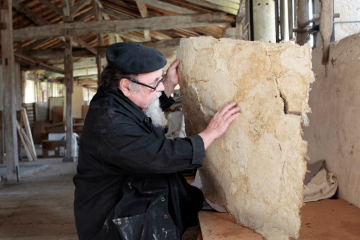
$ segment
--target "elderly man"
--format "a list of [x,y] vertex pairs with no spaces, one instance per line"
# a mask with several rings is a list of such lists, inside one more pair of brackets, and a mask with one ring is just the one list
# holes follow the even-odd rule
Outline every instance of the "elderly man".
[[186,228],[197,224],[197,212],[202,208],[203,196],[200,190],[189,185],[179,172],[190,167],[202,167],[205,150],[213,140],[221,136],[230,124],[239,114],[239,108],[235,107],[236,103],[231,103],[223,107],[214,115],[206,129],[197,135],[173,140],[166,139],[163,132],[164,116],[162,111],[171,105],[173,101],[170,96],[178,82],[177,68],[179,64],[178,59],[170,67],[164,77],[162,69],[168,62],[159,51],[134,43],[116,43],[109,47],[106,54],[108,65],[101,74],[101,85],[92,100],[86,118],[80,143],[79,161],[74,183],[76,187],[74,208],[79,240],[104,239],[145,240],[180,239]]

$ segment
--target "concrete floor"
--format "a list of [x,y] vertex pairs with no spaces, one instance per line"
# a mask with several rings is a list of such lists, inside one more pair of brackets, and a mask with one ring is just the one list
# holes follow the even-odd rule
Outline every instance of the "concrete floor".
[[[35,169],[42,168],[42,170],[36,171],[28,176],[20,177],[20,183],[0,185],[0,240],[6,240],[73,240],[78,239],[73,214],[74,186],[72,182],[72,178],[76,172],[76,163],[64,163],[59,159],[39,159],[39,161],[26,163],[27,169]],[[183,240],[196,240],[199,231],[199,227],[190,228],[183,236]]]

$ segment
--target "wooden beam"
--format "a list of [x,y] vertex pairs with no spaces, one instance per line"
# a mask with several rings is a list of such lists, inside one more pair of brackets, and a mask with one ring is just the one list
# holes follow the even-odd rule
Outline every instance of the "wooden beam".
[[6,143],[6,163],[7,181],[12,182],[18,181],[18,174],[19,168],[17,139],[15,102],[16,100],[15,89],[14,68],[15,62],[13,46],[12,9],[12,0],[3,0],[1,8],[1,22],[2,28],[1,28],[2,64],[2,76],[4,83],[4,103],[5,101],[3,116],[4,114],[4,120]]
[[333,8],[334,2],[331,0],[322,0],[321,3],[320,27],[320,30],[323,41],[323,51],[322,64],[327,66],[329,59],[330,43],[333,30]]
[[129,16],[121,12],[108,8],[104,7],[105,8],[101,8],[98,10],[104,13],[109,15],[118,19],[133,19],[134,17]]
[[66,150],[65,154],[64,161],[73,161],[74,159],[72,158],[73,154],[72,152],[73,136],[73,130],[72,109],[72,105],[73,83],[73,68],[72,45],[72,37],[73,35],[70,29],[65,32],[65,53],[64,57],[65,75],[66,97]]
[[62,9],[59,8],[48,0],[36,0],[39,2],[45,5],[52,10],[58,14],[62,16],[63,14],[63,13]]
[[96,55],[97,54],[97,50],[95,48],[88,44],[79,37],[77,36],[73,36],[73,40],[78,43],[78,44],[82,46],[91,52]]
[[3,164],[4,162],[4,132],[3,115],[3,111],[1,107],[0,112],[0,164]]
[[[99,22],[100,23],[102,22],[102,18],[101,14],[99,10],[98,2],[96,0],[92,0],[93,8],[95,17],[95,21]],[[104,46],[104,41],[103,36],[100,32],[99,34],[98,32],[97,37],[98,46]]]
[[72,17],[73,16],[79,11],[83,8],[91,3],[91,0],[82,0],[77,4],[75,5],[71,12]]
[[[118,34],[110,33],[108,35],[108,45],[110,45],[117,42],[116,39],[121,39],[121,43],[122,41],[121,37]],[[104,13],[99,10],[103,9],[104,9],[104,8],[101,2],[99,1],[101,0],[97,0],[98,6],[98,12],[99,12],[98,14],[102,15],[105,20],[111,20],[108,14]]]
[[[298,0],[297,13],[297,26],[301,26],[305,24],[309,20],[308,13],[309,9],[308,4],[308,0]],[[305,32],[298,32],[296,35],[296,43],[300,45],[303,45],[307,43],[309,39],[309,35],[306,30]]]
[[[60,59],[63,58],[65,49],[61,48],[56,48],[52,49],[43,49],[35,50],[23,51],[23,54],[27,56],[32,56],[38,58]],[[180,38],[176,38],[172,39],[169,39],[158,41],[142,43],[142,45],[152,47],[158,50],[164,54],[164,53],[168,52],[175,51],[178,46],[179,46]],[[94,54],[88,50],[83,48],[73,48],[73,57],[79,58],[84,57],[94,57]],[[102,54],[104,54],[106,51],[108,47],[106,46],[104,47],[95,47],[96,50]]]
[[86,21],[92,17],[93,17],[93,13],[91,9],[92,8],[88,8],[90,9],[81,14],[75,17],[74,20],[76,22],[81,22]]
[[[21,114],[22,103],[21,86],[21,76],[20,63],[16,62],[15,65],[15,84],[16,104],[16,118],[18,122],[21,122],[22,117]],[[19,138],[18,137],[17,143],[18,141],[18,152],[19,160],[22,160],[21,153],[21,142]],[[21,42],[17,42],[17,52],[20,53],[22,52],[22,46]]]
[[[102,71],[101,60],[101,55],[99,54],[96,55],[97,71],[97,76],[98,82],[97,80],[98,86],[99,87],[100,87],[101,71]],[[88,71],[87,74],[88,76]]]
[[60,68],[52,66],[36,60],[27,56],[18,53],[14,53],[15,57],[15,59],[19,62],[23,64],[33,65],[39,67],[39,69],[42,69],[47,71],[54,72],[62,74],[65,74],[64,70]]
[[44,43],[50,40],[48,39],[39,39],[37,40],[36,40],[32,42],[28,45],[23,48],[24,51],[31,50]]
[[[74,69],[73,72],[73,77],[86,76],[88,73],[89,75],[98,74],[98,69],[97,64],[95,67],[91,67],[86,69],[87,68],[78,69]],[[45,74],[46,77],[55,78],[63,76],[57,73],[45,73]],[[100,66],[99,69],[101,69]]]
[[22,93],[21,92],[22,96],[22,102],[25,102],[25,93],[26,85],[27,75],[28,75],[26,71],[21,70],[21,85],[22,85],[21,89]]
[[[136,1],[136,3],[138,7],[140,13],[143,18],[147,18],[148,17],[148,13],[146,4],[142,3],[143,2]],[[151,38],[149,30],[144,30],[144,35],[145,41],[151,41]]]
[[[70,17],[71,15],[71,5],[69,1],[70,0],[61,0],[62,4],[63,14],[64,18],[67,17]],[[64,23],[66,20],[64,19]]]
[[142,3],[147,5],[150,6],[168,11],[181,14],[190,14],[195,13],[197,12],[186,8],[180,7],[176,5],[161,1],[155,0],[136,0],[137,3]]
[[239,3],[235,3],[226,1],[227,0],[222,1],[218,0],[214,1],[215,0],[184,0],[188,2],[189,2],[205,7],[212,9],[217,10],[223,11],[234,15],[238,15],[237,14],[239,7]]
[[[3,115],[3,97],[0,97],[0,164],[3,164],[4,162],[4,132]],[[2,75],[2,66],[0,66],[0,95],[3,96],[4,92],[3,87],[4,87]]]
[[[96,59],[94,54],[93,57],[85,58],[81,59],[81,61],[74,61],[73,64],[73,69],[74,71],[78,69],[95,68],[97,67],[96,63]],[[101,64],[104,65],[106,64],[106,60],[105,56],[102,60]],[[62,67],[64,65],[62,64],[54,64],[54,66]],[[43,75],[41,76],[47,76],[45,75],[47,74]]]
[[21,3],[25,1],[26,0],[13,0],[12,3],[12,7],[16,6]]
[[140,36],[135,35],[131,33],[122,33],[118,35],[122,37],[122,38],[126,38],[132,41],[137,42],[147,42],[151,40],[146,40],[146,39]]
[[18,12],[23,14],[32,21],[38,25],[46,25],[51,24],[48,21],[39,15],[35,14],[30,8],[25,5],[21,4],[19,4],[13,7],[18,11]]
[[67,29],[73,29],[74,34],[78,35],[86,35],[102,33],[106,34],[109,33],[120,33],[134,31],[143,31],[144,29],[155,30],[162,30],[178,28],[188,28],[208,26],[234,22],[234,18],[228,17],[225,13],[213,12],[215,13],[210,13],[194,15],[166,16],[127,20],[117,20],[97,22],[98,21],[90,22],[80,22],[57,24],[19,29],[13,31],[14,41],[22,41],[32,39],[38,39],[62,36]]

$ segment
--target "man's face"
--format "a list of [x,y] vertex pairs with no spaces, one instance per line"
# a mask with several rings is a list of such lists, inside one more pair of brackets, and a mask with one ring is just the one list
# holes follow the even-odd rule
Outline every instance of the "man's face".
[[[137,106],[141,109],[143,110],[147,108],[150,104],[155,94],[158,92],[164,91],[164,87],[163,83],[160,83],[156,89],[157,90],[154,90],[145,86],[139,84],[140,90],[141,91],[131,90],[130,91],[127,97]],[[159,70],[149,73],[142,74],[138,74],[138,78],[137,79],[138,81],[151,86],[155,86],[162,77],[162,69],[159,69]]]

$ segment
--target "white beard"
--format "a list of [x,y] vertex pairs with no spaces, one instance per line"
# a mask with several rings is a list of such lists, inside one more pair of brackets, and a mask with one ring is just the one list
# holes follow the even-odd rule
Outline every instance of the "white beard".
[[145,110],[143,110],[146,116],[147,116],[152,119],[152,124],[156,127],[164,127],[166,119],[164,114],[161,108],[160,107],[159,97],[161,96],[161,93],[159,92],[155,94],[150,104]]

